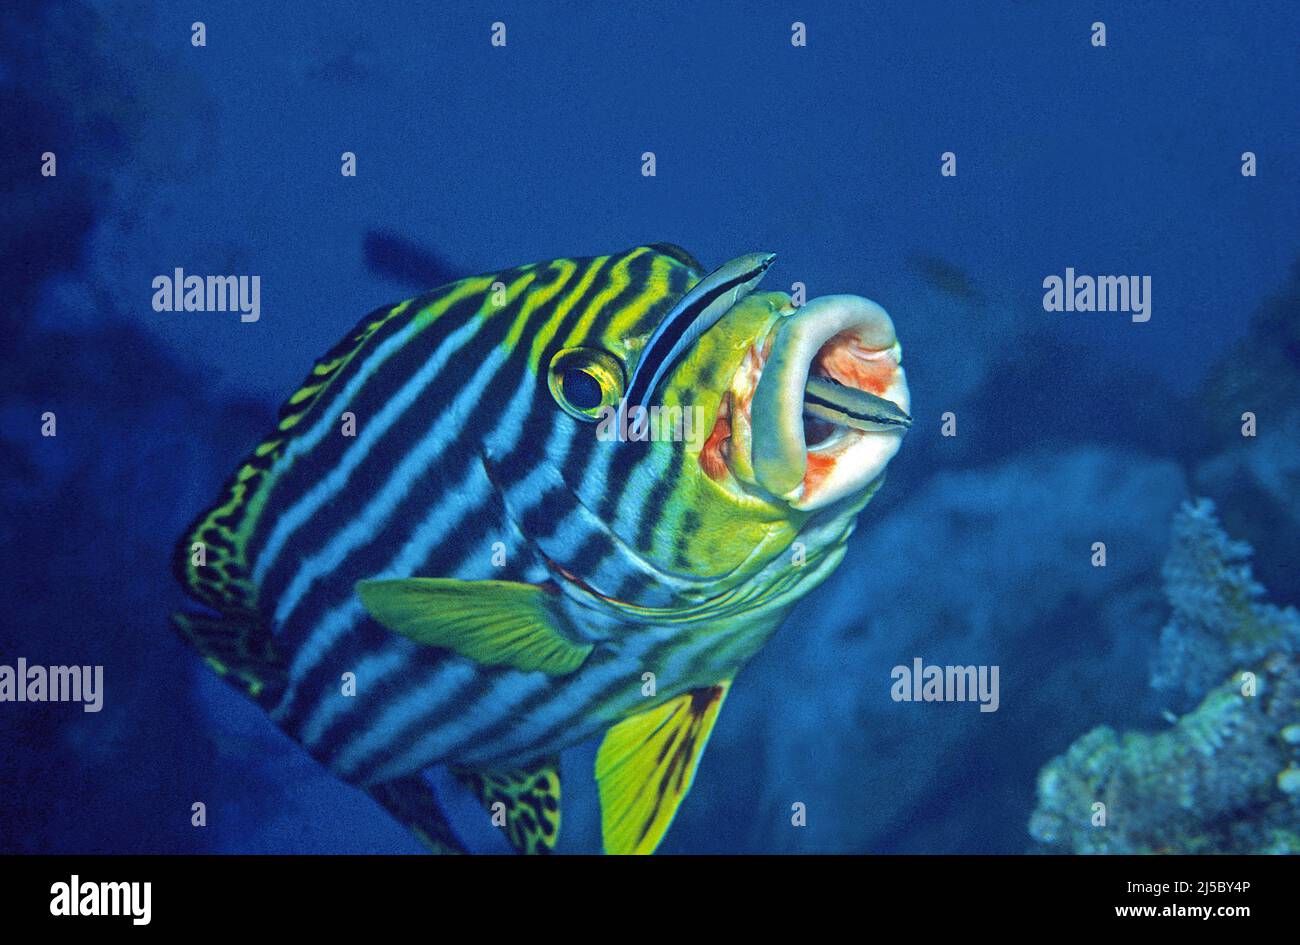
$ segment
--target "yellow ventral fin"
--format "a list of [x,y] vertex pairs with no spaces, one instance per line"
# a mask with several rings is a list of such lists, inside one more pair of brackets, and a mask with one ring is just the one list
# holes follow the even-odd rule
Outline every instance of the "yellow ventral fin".
[[694,780],[696,768],[731,683],[729,679],[713,686],[691,690],[651,710],[627,718],[609,730],[598,751],[595,769],[602,811],[602,830],[605,852],[612,854],[650,854],[657,848]]
[[539,670],[552,675],[566,674],[580,667],[593,645],[575,642],[562,632],[563,618],[553,604],[553,595],[540,585],[496,580],[469,581],[441,578],[410,578],[406,579],[361,581],[356,587],[362,602],[373,618],[395,632],[425,645],[447,649],[487,666],[508,666],[525,671]]
[[[493,819],[493,823],[504,830],[509,841],[517,852],[527,854],[544,854],[552,852],[559,836],[561,799],[558,757],[552,757],[530,768],[484,772],[461,768],[452,768],[456,777],[470,788]],[[504,821],[498,822],[498,815],[503,815]]]

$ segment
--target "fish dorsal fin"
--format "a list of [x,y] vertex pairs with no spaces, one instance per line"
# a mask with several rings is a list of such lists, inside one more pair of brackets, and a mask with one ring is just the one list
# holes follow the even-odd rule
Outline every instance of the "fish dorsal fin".
[[419,772],[393,780],[380,783],[369,788],[367,792],[396,819],[408,828],[432,853],[445,855],[466,853],[465,849],[456,837],[439,804],[434,789]]
[[376,309],[360,321],[339,343],[317,361],[298,390],[281,407],[276,429],[243,460],[221,490],[219,501],[192,524],[181,540],[174,555],[174,571],[193,598],[222,611],[233,608],[250,610],[256,608],[256,591],[250,578],[245,552],[248,537],[255,526],[264,501],[269,472],[302,422],[349,361],[386,322],[403,314],[411,304],[407,302]]
[[646,854],[654,852],[674,819],[677,810],[692,785],[697,766],[730,685],[730,679],[713,686],[691,690],[652,709],[627,718],[609,730],[598,751],[595,769],[601,803],[604,850],[611,854]]
[[508,666],[524,671],[540,670],[551,675],[562,675],[577,669],[592,650],[592,644],[575,642],[562,628],[566,622],[554,604],[555,595],[539,585],[499,580],[466,581],[446,578],[410,578],[402,579],[361,581],[356,587],[362,602],[372,617],[391,630],[424,645],[445,648],[486,666]]
[[664,242],[648,244],[649,249],[670,257],[693,269],[695,278],[697,281],[707,270],[692,254],[677,244]]
[[453,767],[454,775],[470,789],[504,832],[517,852],[528,854],[551,853],[558,840],[561,816],[561,795],[558,757],[552,757],[536,765],[503,771],[486,772]]
[[274,703],[285,685],[286,669],[274,647],[271,635],[259,615],[247,612],[235,612],[219,616],[210,616],[179,612],[172,616],[179,633],[198,650],[209,667],[259,704],[268,705]]

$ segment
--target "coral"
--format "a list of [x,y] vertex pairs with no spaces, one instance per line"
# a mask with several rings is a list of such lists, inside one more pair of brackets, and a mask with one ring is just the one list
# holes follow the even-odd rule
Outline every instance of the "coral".
[[[1102,726],[1089,732],[1043,769],[1038,780],[1039,804],[1030,821],[1029,834],[1054,852],[1099,853],[1252,853],[1300,851],[1300,793],[1295,782],[1300,748],[1280,737],[1280,730],[1300,720],[1300,663],[1293,654],[1278,653],[1263,662],[1256,678],[1256,695],[1244,695],[1242,678],[1233,678],[1213,690],[1196,710],[1182,717],[1170,730],[1156,734],[1124,733]],[[1105,823],[1094,824],[1097,802],[1105,805]]]
[[[1286,283],[1264,301],[1250,319],[1248,334],[1233,345],[1208,373],[1195,413],[1199,421],[1185,433],[1196,492],[1214,499],[1225,527],[1234,534],[1250,535],[1260,559],[1255,571],[1272,587],[1286,587],[1300,570],[1300,316],[1300,264],[1297,260]],[[1255,415],[1254,436],[1243,435],[1244,414]]]
[[1165,591],[1174,613],[1162,632],[1152,682],[1184,697],[1201,698],[1200,704],[1161,733],[1119,733],[1105,726],[1090,731],[1042,769],[1038,781],[1038,805],[1028,825],[1032,837],[1053,852],[1104,853],[1288,853],[1300,851],[1300,640],[1300,617],[1293,608],[1280,609],[1262,600],[1263,590],[1250,574],[1248,545],[1230,540],[1217,525],[1212,502],[1202,500],[1184,505],[1175,519],[1173,545],[1163,568]]
[[1167,597],[1174,613],[1161,632],[1159,648],[1152,667],[1152,686],[1181,698],[1179,709],[1191,704],[1236,668],[1246,666],[1277,650],[1293,650],[1300,639],[1300,617],[1293,608],[1281,609],[1261,600],[1264,588],[1253,578],[1249,561],[1252,551],[1247,543],[1230,540],[1219,527],[1212,502],[1204,499],[1184,505],[1174,520],[1173,545],[1162,570]]

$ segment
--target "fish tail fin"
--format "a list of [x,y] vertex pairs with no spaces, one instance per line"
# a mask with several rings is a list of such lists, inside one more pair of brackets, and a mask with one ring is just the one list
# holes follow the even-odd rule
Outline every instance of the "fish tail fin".
[[455,835],[441,808],[431,786],[419,772],[375,785],[368,789],[368,793],[396,819],[410,830],[433,854],[448,855],[463,854],[467,852]]
[[263,707],[269,707],[277,702],[284,689],[286,676],[284,664],[276,652],[271,636],[262,619],[257,614],[237,612],[211,616],[178,611],[173,616],[173,621],[181,636],[196,648],[210,667],[233,686]]

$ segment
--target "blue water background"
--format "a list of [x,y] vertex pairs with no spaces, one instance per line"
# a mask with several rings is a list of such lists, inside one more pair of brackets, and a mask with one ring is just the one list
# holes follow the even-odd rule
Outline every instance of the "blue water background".
[[[167,568],[171,547],[312,363],[365,313],[450,277],[564,255],[595,255],[657,240],[679,243],[710,265],[749,251],[777,251],[770,286],[868,295],[891,311],[904,346],[917,424],[862,522],[843,566],[738,679],[665,851],[1025,852],[1037,770],[1090,727],[1158,728],[1162,703],[1147,685],[1147,660],[1167,611],[1158,582],[1172,511],[1200,485],[1197,470],[1235,431],[1235,414],[1206,429],[1199,397],[1259,306],[1284,289],[1300,250],[1298,7],[1292,3],[1037,2],[838,4],[723,3],[441,3],[16,3],[0,17],[6,197],[3,458],[5,595],[0,662],[103,663],[108,687],[105,711],[0,704],[0,849],[34,851],[419,851],[419,846],[364,795],[337,782],[201,665],[166,625],[182,597]],[[928,662],[1001,665],[1001,709],[891,702],[889,668],[919,656]],[[150,282],[171,270],[261,275],[261,319],[152,311]],[[1064,271],[1152,276],[1152,319],[1044,312],[1041,280]],[[591,744],[566,755],[564,851],[599,849]],[[1300,602],[1293,519],[1247,533],[1274,601]],[[476,850],[502,849],[470,801],[439,775],[452,814]],[[1092,541],[1107,540],[1112,561],[1104,573],[1087,562]],[[42,410],[58,412],[57,440],[36,437]],[[59,177],[39,177],[40,152],[58,152]],[[958,414],[959,436],[938,436],[943,412]],[[208,827],[190,827],[192,802],[208,804]],[[1258,154],[1258,177],[1240,175],[1242,151]],[[790,45],[795,16],[807,24],[808,47]],[[490,46],[492,21],[507,23],[508,46]],[[357,154],[357,177],[339,175],[341,152]],[[956,152],[958,176],[939,175],[942,152]],[[807,804],[808,827],[790,827],[792,803]],[[1109,30],[1104,50],[1088,42],[1095,20]],[[193,21],[207,25],[207,47],[190,46]],[[641,176],[642,152],[656,153],[657,177]]]

